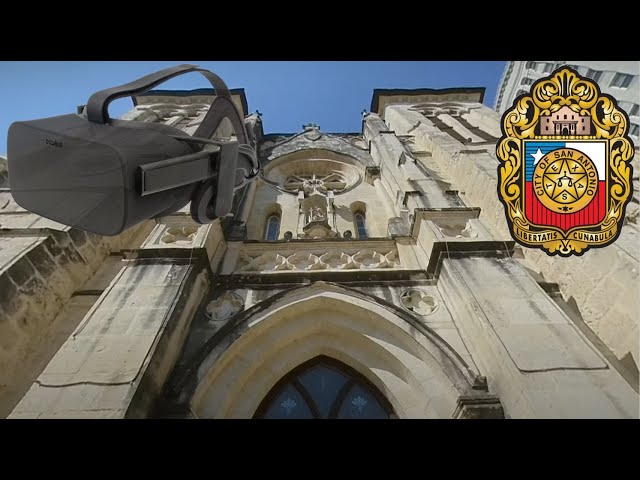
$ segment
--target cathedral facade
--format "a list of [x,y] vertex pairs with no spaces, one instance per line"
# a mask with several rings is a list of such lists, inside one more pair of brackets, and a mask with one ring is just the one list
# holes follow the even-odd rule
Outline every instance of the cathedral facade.
[[[518,248],[510,236],[496,191],[495,143],[500,135],[499,115],[483,104],[483,88],[453,88],[440,90],[374,90],[370,111],[363,113],[362,131],[350,134],[326,132],[317,124],[305,124],[297,134],[264,134],[262,116],[249,112],[243,90],[231,91],[261,160],[260,178],[236,193],[231,216],[207,225],[195,224],[187,209],[140,225],[118,237],[100,237],[56,224],[21,210],[4,190],[0,220],[6,255],[1,272],[0,362],[3,366],[0,414],[14,418],[639,418],[638,373],[622,359],[626,352],[637,360],[637,319],[633,284],[623,284],[618,307],[566,299],[556,273],[571,262]],[[168,124],[193,134],[212,99],[212,90],[185,92],[154,91],[134,98],[135,108],[124,118]],[[602,250],[573,261],[603,277],[609,267]],[[216,136],[233,135],[223,124]],[[628,264],[619,270],[638,279]]]

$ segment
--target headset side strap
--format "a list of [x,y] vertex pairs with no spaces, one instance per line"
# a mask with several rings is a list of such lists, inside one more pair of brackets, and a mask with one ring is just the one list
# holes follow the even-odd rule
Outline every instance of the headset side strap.
[[113,101],[119,98],[126,97],[143,93],[174,77],[187,73],[194,72],[199,72],[208,80],[215,89],[216,97],[231,98],[230,92],[223,80],[215,74],[207,70],[199,68],[195,65],[184,64],[159,71],[151,74],[129,83],[100,91],[93,94],[89,99],[86,107],[87,117],[90,122],[104,124],[109,122],[108,106]]

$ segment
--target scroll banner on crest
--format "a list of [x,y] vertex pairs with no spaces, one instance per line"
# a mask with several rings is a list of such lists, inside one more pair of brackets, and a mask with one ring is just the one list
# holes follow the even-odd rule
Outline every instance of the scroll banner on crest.
[[[575,230],[568,235],[567,239],[575,240],[583,242],[587,242],[592,245],[604,245],[617,235],[617,223],[614,223],[598,231],[588,230]],[[564,240],[565,238],[555,230],[547,230],[543,229],[534,231],[523,229],[515,225],[513,231],[517,239],[532,245],[537,245],[541,246],[547,242],[557,240]]]

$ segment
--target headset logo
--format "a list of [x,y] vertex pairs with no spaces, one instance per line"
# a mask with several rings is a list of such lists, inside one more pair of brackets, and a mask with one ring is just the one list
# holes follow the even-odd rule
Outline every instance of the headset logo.
[[45,141],[47,145],[53,146],[55,147],[62,148],[63,146],[62,142],[56,141],[58,140],[46,139]]

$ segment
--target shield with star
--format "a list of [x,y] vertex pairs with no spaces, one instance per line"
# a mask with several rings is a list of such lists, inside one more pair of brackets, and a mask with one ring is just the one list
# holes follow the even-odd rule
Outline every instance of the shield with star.
[[498,194],[505,208],[506,216],[513,238],[523,246],[542,249],[550,255],[581,255],[590,248],[607,246],[617,239],[621,230],[626,206],[631,198],[632,159],[635,149],[628,135],[628,117],[618,106],[614,98],[601,93],[596,83],[568,67],[563,67],[533,84],[531,94],[519,96],[513,107],[504,114],[502,121],[502,137],[497,146],[497,154],[500,161],[498,168]]

